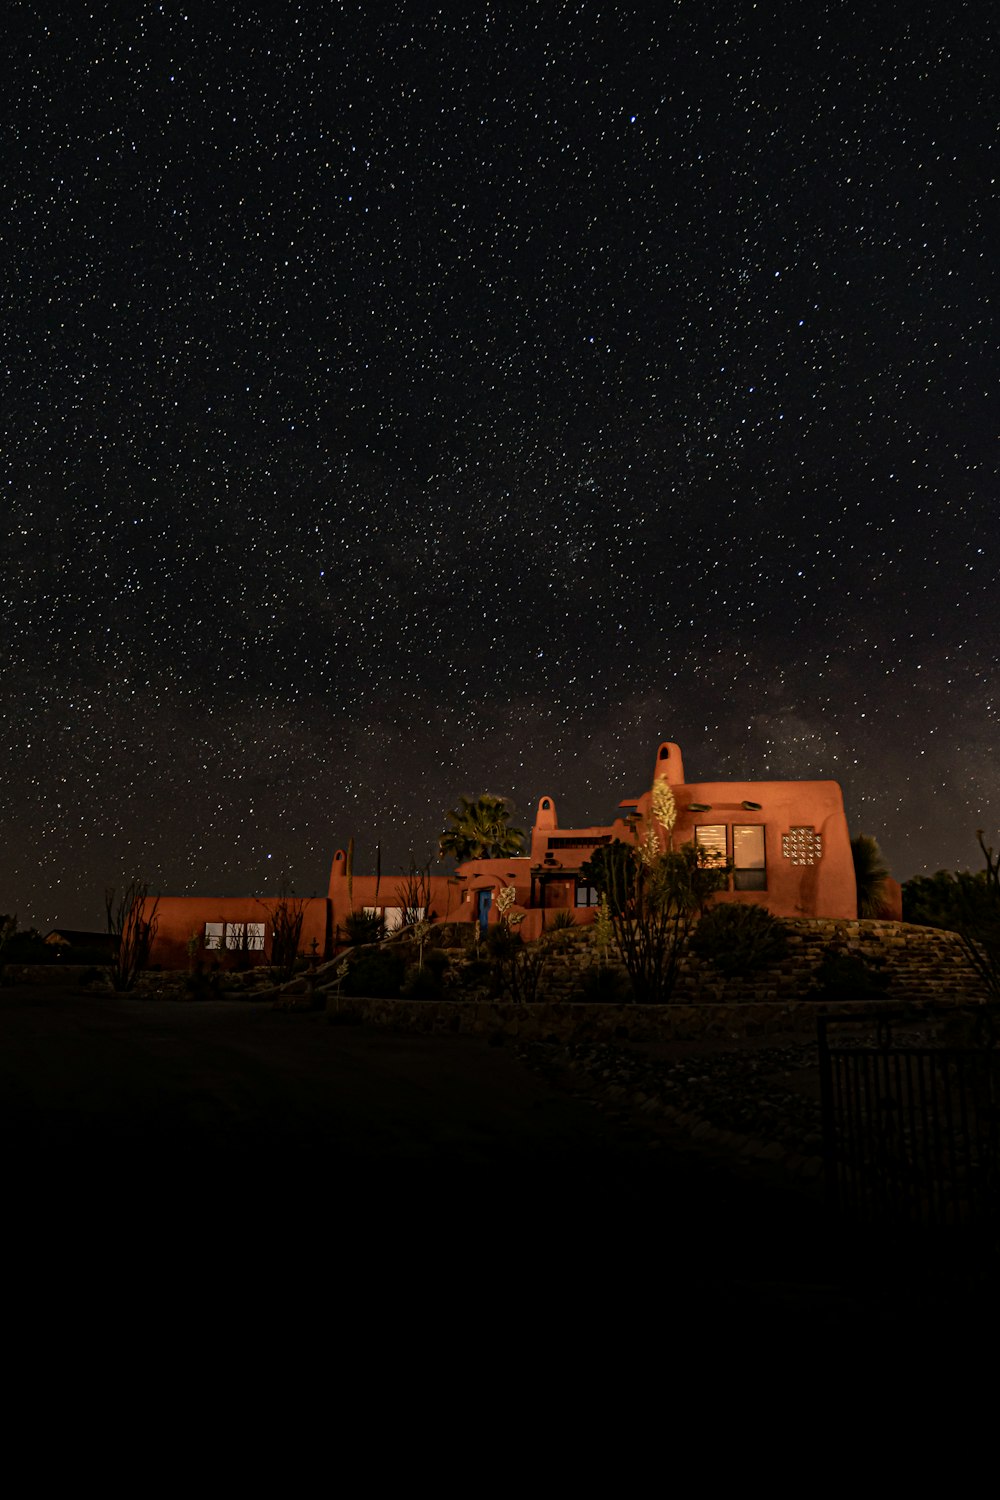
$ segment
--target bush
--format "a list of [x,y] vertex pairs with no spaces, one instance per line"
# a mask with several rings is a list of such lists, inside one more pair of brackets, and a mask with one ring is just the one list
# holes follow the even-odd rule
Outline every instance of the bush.
[[549,948],[544,941],[528,944],[524,943],[518,930],[504,918],[496,926],[489,929],[485,945],[492,972],[491,986],[493,994],[502,999],[517,1003],[531,1003],[536,999],[543,970],[549,955]]
[[832,1001],[882,998],[889,984],[889,976],[879,972],[876,966],[880,961],[869,961],[862,954],[831,945],[825,950],[823,959],[814,974],[814,989],[807,994],[807,998]]
[[378,998],[398,998],[405,974],[405,961],[398,953],[376,949],[363,952],[351,964],[342,986],[342,993],[347,996]]
[[743,975],[780,960],[787,952],[787,935],[783,924],[762,906],[727,903],[711,907],[701,918],[690,940],[690,947],[695,954],[725,975]]
[[626,974],[620,969],[610,965],[596,964],[584,970],[580,977],[579,987],[572,999],[585,1003],[622,1004],[631,1000],[631,988]]
[[436,973],[426,965],[422,967],[415,965],[408,970],[400,992],[404,998],[434,1000],[442,998],[442,987],[439,969]]
[[970,914],[974,917],[985,908],[988,902],[988,888],[984,872],[950,872],[942,870],[931,876],[916,876],[904,883],[902,887],[903,920],[918,925],[926,925],[958,932],[966,925]]
[[455,977],[462,990],[470,992],[484,989],[489,987],[492,979],[493,965],[482,959],[476,958],[470,960],[455,970]]
[[567,945],[576,931],[582,930],[575,921],[573,912],[567,909],[558,909],[552,913],[551,919],[547,921],[543,930],[542,939],[556,949],[561,949]]
[[220,998],[221,985],[219,970],[206,971],[199,961],[185,977],[182,992],[183,998],[195,1001],[206,1001]]

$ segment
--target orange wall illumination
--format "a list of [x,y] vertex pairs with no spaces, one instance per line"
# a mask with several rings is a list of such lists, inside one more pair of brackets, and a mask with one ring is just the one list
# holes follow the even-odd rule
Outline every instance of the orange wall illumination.
[[[686,781],[681,747],[666,740],[657,747],[651,785],[641,796],[623,798],[611,823],[567,829],[560,827],[553,797],[539,797],[528,853],[524,857],[464,862],[452,873],[429,876],[426,920],[488,924],[497,922],[496,892],[513,887],[513,910],[522,916],[520,931],[528,941],[540,935],[556,910],[571,911],[578,923],[593,921],[597,898],[582,870],[597,848],[617,840],[633,845],[652,829],[662,847],[696,841],[731,865],[727,886],[713,900],[765,905],[776,916],[852,919],[858,914],[853,862],[841,789],[835,781]],[[174,968],[188,964],[193,950],[211,962],[220,931],[242,941],[244,961],[266,963],[270,949],[269,911],[278,899],[161,897],[152,963]],[[301,953],[327,960],[344,946],[346,921],[352,910],[381,910],[391,931],[403,918],[402,876],[347,875],[347,854],[340,848],[333,856],[327,897],[305,901]]]

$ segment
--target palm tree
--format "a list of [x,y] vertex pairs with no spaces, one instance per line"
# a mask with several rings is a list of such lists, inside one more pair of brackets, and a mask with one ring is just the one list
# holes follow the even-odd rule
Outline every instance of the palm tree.
[[876,918],[882,910],[885,892],[885,885],[890,873],[876,839],[867,835],[859,835],[851,840],[851,844],[857,888],[857,909],[859,918]]
[[512,857],[522,854],[526,835],[521,830],[507,826],[510,812],[505,798],[484,793],[474,800],[461,795],[458,809],[448,811],[447,816],[454,826],[440,835],[439,850],[441,858],[452,856],[457,864],[467,860]]

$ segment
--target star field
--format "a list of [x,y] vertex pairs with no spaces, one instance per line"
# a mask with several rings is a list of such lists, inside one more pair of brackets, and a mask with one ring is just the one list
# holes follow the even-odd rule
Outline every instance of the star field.
[[142,4],[129,19],[68,7],[12,6],[5,141],[4,440],[0,464],[0,907],[39,927],[100,925],[103,886],[138,871],[164,893],[323,892],[333,851],[355,835],[360,869],[426,857],[459,793],[510,794],[525,825],[546,792],[566,823],[605,821],[620,798],[643,790],[661,737],[681,742],[689,777],[830,777],[843,785],[851,830],[877,836],[897,877],[976,863],[975,828],[1000,833],[997,668],[997,166],[996,11],[985,3],[927,6],[535,3],[506,6],[290,3],[237,8]]

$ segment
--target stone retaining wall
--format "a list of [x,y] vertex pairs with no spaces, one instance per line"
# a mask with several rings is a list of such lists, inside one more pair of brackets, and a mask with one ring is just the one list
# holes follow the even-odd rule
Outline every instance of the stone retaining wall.
[[[579,1003],[581,976],[596,961],[591,928],[561,934],[547,962],[536,1003],[526,1006],[483,1000],[343,1000],[341,1011],[378,1026],[407,1031],[518,1035],[526,1039],[671,1039],[709,1037],[731,1038],[814,1031],[818,1001],[804,998],[813,988],[813,977],[831,941],[880,964],[880,971],[890,979],[883,1002],[920,1006],[928,1002],[983,1003],[988,995],[957,934],[914,925],[875,920],[834,922],[820,919],[787,920],[788,952],[784,959],[750,976],[725,978],[709,964],[688,953],[682,961],[680,979],[671,1004],[660,1006]],[[873,1004],[871,1000],[835,1002],[837,1013],[862,1013]],[[453,967],[472,955],[453,948],[449,952]]]
[[[867,959],[880,963],[880,971],[890,979],[885,999],[980,1002],[986,999],[985,986],[973,967],[957,934],[917,925],[875,920],[833,921],[817,918],[784,921],[789,938],[786,958],[749,976],[725,978],[709,963],[690,953],[684,956],[674,998],[675,1002],[716,1003],[782,1002],[801,999],[810,988],[827,946],[835,941]],[[589,928],[571,934],[549,959],[538,994],[542,1000],[569,1000],[578,992],[581,972],[595,961]]]

